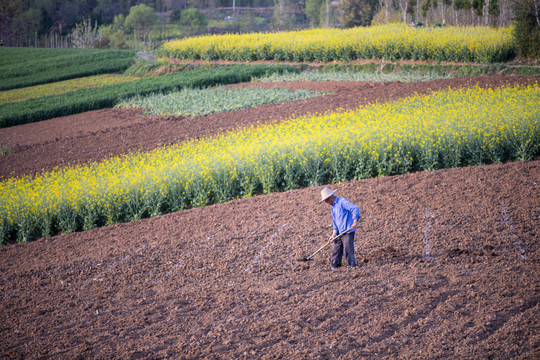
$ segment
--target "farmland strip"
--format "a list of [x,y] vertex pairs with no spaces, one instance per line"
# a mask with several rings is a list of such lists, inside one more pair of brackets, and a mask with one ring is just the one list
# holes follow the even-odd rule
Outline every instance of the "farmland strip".
[[244,129],[217,137],[188,142],[181,145],[161,148],[152,152],[108,160],[102,163],[70,168],[41,175],[34,178],[10,179],[0,184],[0,239],[24,241],[61,231],[70,232],[125,221],[130,221],[167,212],[225,201],[239,197],[334,182],[417,171],[512,160],[525,160],[534,158],[540,149],[540,134],[539,109],[540,89],[536,86],[494,89],[469,89],[435,93],[425,97],[416,97],[386,104],[366,106],[357,110],[295,119],[282,123]]
[[44,49],[22,48],[4,48],[0,54],[0,91],[65,80],[80,77],[124,71],[133,64],[134,51],[128,50],[105,50],[83,49]]
[[0,127],[9,127],[82,112],[110,107],[123,100],[138,95],[145,95],[155,93],[167,93],[185,88],[203,88],[212,86],[250,81],[252,77],[261,76],[268,73],[290,71],[295,71],[291,66],[285,66],[255,65],[251,66],[236,65],[232,66],[214,69],[196,69],[183,72],[165,75],[155,78],[147,78],[120,84],[107,85],[97,88],[87,88],[59,95],[54,95],[12,103],[0,104]]
[[515,55],[516,51],[510,28],[464,27],[424,28],[410,28],[405,24],[388,24],[368,27],[358,27],[347,29],[317,29],[272,33],[224,34],[174,40],[164,44],[160,51],[164,55],[181,59],[204,60],[210,61],[219,59],[237,61],[271,60],[301,62],[312,62],[348,61],[356,59],[377,59],[396,60],[403,59],[490,63],[506,61]]
[[60,94],[90,87],[96,87],[138,80],[138,77],[110,74],[106,74],[68,80],[46,84],[23,88],[14,89],[0,92],[0,103],[6,103],[10,102],[23,101],[28,99]]

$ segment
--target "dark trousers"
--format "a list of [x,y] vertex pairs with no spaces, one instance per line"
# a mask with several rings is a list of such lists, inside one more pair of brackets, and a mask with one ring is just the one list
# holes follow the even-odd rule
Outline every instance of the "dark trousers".
[[357,265],[354,252],[354,240],[355,232],[351,232],[353,233],[348,233],[335,240],[332,250],[331,259],[331,266],[336,267],[340,267],[342,264],[342,257],[345,257],[345,260],[349,266],[355,266]]

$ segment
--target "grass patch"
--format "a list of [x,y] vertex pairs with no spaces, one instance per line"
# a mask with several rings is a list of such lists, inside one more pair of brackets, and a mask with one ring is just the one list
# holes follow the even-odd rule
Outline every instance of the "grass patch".
[[[459,65],[461,64],[410,64],[398,62],[386,63],[374,62],[363,64],[334,64],[311,66],[305,66],[304,70],[335,73],[359,73],[364,75],[357,75],[361,78],[365,76],[368,80],[372,75],[376,82],[378,78],[384,79],[385,74],[390,80],[395,77],[395,81],[400,81],[406,82],[408,78],[412,81],[426,79],[430,79],[477,76],[480,75],[513,74],[527,76],[540,75],[540,67],[528,66],[519,66],[508,64],[491,64],[487,65],[477,64]],[[403,76],[402,81],[398,76]]]
[[512,74],[526,76],[536,76],[540,75],[540,67],[518,66],[512,66],[514,67],[509,67],[504,69],[502,72],[504,74]]

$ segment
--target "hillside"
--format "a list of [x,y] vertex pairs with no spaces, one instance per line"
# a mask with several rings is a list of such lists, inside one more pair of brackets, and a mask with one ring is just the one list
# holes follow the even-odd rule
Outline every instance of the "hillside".
[[[9,244],[0,248],[0,324],[0,359],[326,359],[330,358],[351,359],[443,359],[447,358],[536,359],[540,357],[540,245],[540,160],[488,165],[384,177],[328,185],[359,206],[362,217],[356,237],[358,267],[330,270],[328,248],[317,255],[312,262],[297,262],[323,245],[332,231],[329,206],[318,203],[322,186],[252,197],[123,224],[42,239],[24,244]],[[395,83],[294,83],[278,85],[334,92],[323,97],[205,116],[197,119],[175,117],[159,118],[131,110],[107,109],[0,130],[0,143],[15,151],[2,157],[0,177],[28,174],[69,164],[100,160],[112,154],[121,154],[216,134],[242,126],[284,119],[301,114],[351,108],[367,103],[380,102],[452,87],[536,83],[535,77],[485,76],[409,84]]]

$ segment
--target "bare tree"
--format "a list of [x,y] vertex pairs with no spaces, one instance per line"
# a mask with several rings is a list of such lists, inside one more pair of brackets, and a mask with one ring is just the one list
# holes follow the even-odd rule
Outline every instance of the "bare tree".
[[274,30],[287,30],[291,28],[293,21],[291,12],[290,7],[290,0],[274,0],[274,12],[273,17],[271,21],[271,25]]
[[398,0],[400,9],[402,14],[402,19],[405,24],[407,21],[407,14],[409,2],[408,0]]
[[93,48],[96,43],[101,39],[101,35],[98,31],[97,21],[94,28],[89,18],[87,19],[83,19],[83,22],[76,25],[70,37],[73,44],[76,48]]
[[393,2],[393,0],[379,0],[379,4],[380,8],[384,8],[385,14],[385,23],[388,23],[389,19],[389,14],[391,10]]
[[509,0],[499,0],[500,6],[500,13],[498,19],[498,26],[508,26],[511,22],[512,14],[510,2]]

